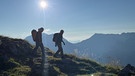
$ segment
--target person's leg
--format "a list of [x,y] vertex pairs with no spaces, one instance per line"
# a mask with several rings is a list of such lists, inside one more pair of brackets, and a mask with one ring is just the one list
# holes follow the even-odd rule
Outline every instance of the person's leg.
[[42,52],[42,55],[45,56],[45,52],[43,43],[40,43],[40,47]]
[[56,57],[60,51],[59,48],[54,55],[54,57]]
[[63,57],[63,51],[62,44],[59,44],[58,46],[61,57]]
[[55,46],[58,46],[58,49],[54,55],[54,57],[56,57],[60,51],[59,48],[59,43],[55,43]]
[[62,46],[59,47],[60,49],[61,56],[63,56],[63,50]]
[[34,49],[33,48],[33,52],[36,56],[37,53],[37,50],[39,46],[39,44],[40,43],[36,42],[36,45]]
[[42,52],[42,60],[41,64],[42,68],[44,68],[45,60],[45,52],[43,43],[40,43],[40,47]]

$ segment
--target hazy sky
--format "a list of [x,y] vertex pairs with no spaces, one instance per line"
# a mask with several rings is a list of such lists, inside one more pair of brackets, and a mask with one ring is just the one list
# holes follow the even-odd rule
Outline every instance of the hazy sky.
[[60,30],[63,29],[65,30],[64,37],[68,40],[72,42],[74,42],[86,39],[93,35],[95,33],[114,33],[131,32],[135,32],[135,0],[45,0],[47,3],[48,7],[44,9],[42,8],[41,8],[40,4],[41,0],[0,0],[0,35],[11,36],[9,37],[20,38],[24,38],[29,35],[32,29],[37,29],[41,27],[44,27],[46,33],[51,34]]

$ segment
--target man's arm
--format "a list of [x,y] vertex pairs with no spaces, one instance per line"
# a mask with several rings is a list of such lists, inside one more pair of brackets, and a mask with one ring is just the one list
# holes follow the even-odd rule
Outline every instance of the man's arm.
[[62,41],[65,46],[65,43],[62,39]]

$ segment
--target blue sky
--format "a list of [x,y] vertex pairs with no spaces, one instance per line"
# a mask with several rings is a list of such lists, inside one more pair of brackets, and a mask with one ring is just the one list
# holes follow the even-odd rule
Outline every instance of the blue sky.
[[41,0],[0,0],[0,35],[3,35],[16,38],[24,38],[29,35],[32,29],[37,29],[41,27],[44,27],[46,33],[51,34],[60,30],[63,29],[65,30],[64,37],[68,40],[72,42],[75,42],[80,41],[86,39],[90,37],[94,34],[97,33],[113,34],[118,34],[124,32],[135,32],[135,0],[44,0],[48,3],[48,7],[44,9],[40,7],[40,4]]

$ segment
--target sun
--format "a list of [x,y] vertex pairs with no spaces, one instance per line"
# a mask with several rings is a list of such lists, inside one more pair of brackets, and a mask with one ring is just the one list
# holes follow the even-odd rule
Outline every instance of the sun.
[[47,7],[47,3],[43,0],[40,2],[40,6],[43,8],[46,8]]

